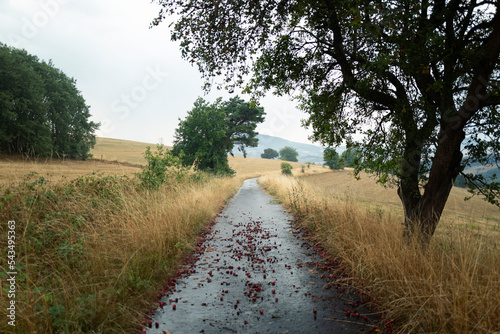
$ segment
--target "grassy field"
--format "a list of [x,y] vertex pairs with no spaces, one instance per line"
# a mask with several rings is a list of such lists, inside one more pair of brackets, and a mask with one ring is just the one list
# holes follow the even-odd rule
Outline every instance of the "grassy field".
[[78,177],[94,172],[98,172],[107,175],[131,175],[142,170],[139,165],[134,165],[127,163],[113,161],[99,160],[76,161],[70,160],[64,161],[60,160],[40,159],[35,160],[26,158],[16,157],[5,157],[0,157],[0,185],[15,185],[22,181],[24,176],[31,172],[36,172],[41,177],[55,183],[69,181]]
[[[93,159],[86,161],[39,159],[5,156],[0,156],[0,185],[14,185],[21,181],[25,175],[33,171],[51,182],[67,181],[93,172],[103,173],[105,175],[131,175],[141,171],[141,166],[146,163],[143,154],[148,145],[153,149],[157,148],[155,144],[146,143],[106,138],[97,138],[96,146],[91,151]],[[234,157],[229,156],[229,165],[240,175],[259,175],[270,172],[279,172],[282,161],[252,158]],[[308,168],[306,164],[291,162],[294,175],[300,175],[320,173],[326,170],[323,166],[311,165]],[[301,172],[304,166],[304,173]]]
[[[16,297],[16,327],[14,333],[121,333],[140,328],[146,312],[157,307],[156,295],[168,278],[174,276],[179,264],[196,245],[199,236],[225,203],[240,186],[244,178],[270,173],[279,174],[281,161],[276,161],[230,157],[230,165],[238,172],[235,178],[217,178],[205,175],[192,179],[188,177],[181,183],[170,181],[157,191],[141,188],[134,174],[140,172],[145,161],[142,154],[150,144],[103,138],[99,138],[93,151],[94,159],[87,161],[56,160],[6,156],[0,156],[0,219],[5,222],[12,220],[16,222],[16,261],[18,273]],[[326,170],[320,166],[292,163],[296,174],[306,175]],[[0,289],[0,308],[7,309],[7,290]],[[5,320],[0,325],[0,333],[14,332]],[[7,271],[6,263],[2,262],[0,276],[4,279]],[[0,224],[0,234],[7,236],[7,224]],[[7,250],[7,238],[0,238],[0,247]]]
[[[468,202],[468,208],[456,204],[462,193],[455,189],[445,218],[440,223],[430,245],[426,248],[402,238],[402,221],[392,190],[385,190],[366,177],[359,183],[354,183],[347,178],[346,172],[335,172],[298,179],[272,175],[262,177],[259,182],[289,208],[301,225],[312,231],[313,238],[327,249],[330,255],[341,262],[346,274],[340,281],[349,284],[353,281],[372,297],[377,309],[385,314],[385,321],[394,322],[402,333],[498,333],[500,329],[500,279],[500,231],[498,224],[499,212],[478,202]],[[465,217],[464,221],[453,219],[468,213],[474,213],[474,217]]]
[[[17,333],[124,333],[140,327],[145,312],[155,307],[155,296],[165,280],[173,275],[179,263],[196,245],[198,237],[227,200],[240,186],[244,178],[262,176],[262,183],[295,214],[300,222],[316,233],[316,238],[341,260],[358,282],[378,303],[389,319],[396,319],[405,332],[465,333],[492,333],[500,330],[497,320],[499,316],[500,213],[498,209],[478,199],[464,202],[465,190],[454,187],[430,250],[423,253],[416,247],[409,247],[401,241],[402,208],[394,189],[384,189],[364,174],[358,182],[346,171],[331,171],[321,166],[292,163],[295,178],[280,176],[280,161],[229,156],[229,164],[238,174],[232,179],[205,176],[180,182],[169,182],[158,191],[143,190],[134,176],[145,162],[142,154],[148,144],[99,137],[91,160],[82,162],[0,156],[0,217],[1,221],[15,220],[18,237],[16,241],[18,272]],[[0,307],[7,307],[6,289],[0,291]],[[10,333],[5,321],[0,323],[0,332]],[[1,238],[0,247],[7,249],[7,238]],[[0,234],[7,235],[6,225],[2,223]],[[1,272],[7,271],[2,261]]]
[[[225,203],[240,186],[243,178],[217,178],[203,175],[193,180],[187,179],[180,183],[173,181],[166,183],[158,191],[151,191],[140,186],[137,179],[124,176],[91,174],[67,181],[53,183],[34,175],[7,189],[0,189],[0,218],[1,248],[7,250],[7,221],[15,221],[16,281],[16,328],[9,326],[7,321],[0,322],[0,333],[131,333],[140,328],[147,312],[157,307],[156,296],[168,279],[174,277],[179,264],[196,245],[199,236]],[[0,289],[0,308],[6,310],[9,305],[8,289]],[[0,271],[3,285],[7,270],[6,262],[2,261]]]
[[126,162],[134,164],[141,165],[146,162],[143,155],[148,145],[152,148],[156,148],[156,144],[147,143],[124,140],[119,139],[105,138],[98,137],[96,140],[96,145],[90,152],[93,156],[94,159],[102,160]]
[[[103,138],[97,138],[97,142],[95,147],[91,152],[96,160],[102,157],[106,160],[113,160],[121,162],[126,162],[141,165],[145,163],[142,153],[145,151],[146,146],[156,147],[156,144],[149,144],[115,139]],[[280,171],[281,160],[274,160],[251,158],[245,158],[238,156],[228,156],[230,167],[236,171],[238,175],[253,174],[257,174]],[[306,164],[300,163],[290,162],[294,170],[293,171],[296,175],[322,172],[326,170],[321,166],[311,165],[308,169]],[[302,173],[302,169],[305,165],[304,173]]]
[[[351,176],[352,170],[339,170],[318,175],[308,176],[305,179],[312,190],[323,194],[328,197],[332,196],[341,199],[349,199],[358,205],[363,208],[368,208],[373,212],[384,212],[401,218],[403,214],[403,209],[395,188],[385,188],[375,183],[374,178],[366,174],[361,174],[361,178],[358,182]],[[453,187],[442,216],[442,221],[452,221],[459,226],[466,226],[477,230],[486,229],[500,231],[500,209],[486,202],[477,196],[467,201],[463,201],[469,194],[466,189]]]

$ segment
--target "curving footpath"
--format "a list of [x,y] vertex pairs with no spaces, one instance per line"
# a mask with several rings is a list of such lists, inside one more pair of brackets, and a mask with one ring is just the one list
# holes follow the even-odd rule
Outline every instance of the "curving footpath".
[[199,244],[195,258],[183,267],[178,278],[168,283],[159,296],[159,306],[149,319],[146,333],[343,333],[378,332],[373,325],[379,319],[364,304],[359,294],[349,289],[348,285],[333,283],[341,271],[332,260],[323,257],[321,251],[311,246],[305,238],[304,232],[292,226],[292,217],[258,186],[256,179],[249,179],[218,216],[211,230]]

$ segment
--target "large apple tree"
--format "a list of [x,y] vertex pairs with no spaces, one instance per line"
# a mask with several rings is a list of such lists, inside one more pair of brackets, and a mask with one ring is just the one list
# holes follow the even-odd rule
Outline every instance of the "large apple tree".
[[[332,148],[344,142],[361,154],[355,166],[357,172],[364,170],[375,174],[382,184],[395,183],[404,208],[406,235],[420,235],[423,242],[428,242],[434,233],[456,177],[469,165],[475,162],[485,164],[499,161],[500,143],[499,111],[500,98],[499,75],[500,30],[498,1],[482,0],[405,0],[401,1],[333,0],[313,1],[305,0],[156,0],[163,8],[151,25],[157,25],[172,16],[172,39],[179,42],[183,57],[198,67],[207,84],[207,89],[213,85],[231,90],[236,86],[244,87],[258,97],[270,90],[277,94],[298,95],[302,109],[310,115],[305,124],[313,129],[313,139]],[[498,205],[499,184],[473,175],[466,175],[470,184],[490,202]]]

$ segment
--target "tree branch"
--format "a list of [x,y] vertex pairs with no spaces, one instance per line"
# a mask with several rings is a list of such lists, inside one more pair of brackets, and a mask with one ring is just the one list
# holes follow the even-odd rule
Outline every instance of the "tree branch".
[[331,2],[326,1],[330,26],[334,36],[333,45],[333,52],[328,53],[334,58],[335,58],[340,66],[341,71],[343,75],[345,85],[356,92],[363,98],[378,104],[387,106],[388,109],[395,109],[398,100],[384,93],[368,88],[360,88],[357,80],[353,72],[345,51],[344,50],[344,42],[342,33],[337,15],[336,10]]

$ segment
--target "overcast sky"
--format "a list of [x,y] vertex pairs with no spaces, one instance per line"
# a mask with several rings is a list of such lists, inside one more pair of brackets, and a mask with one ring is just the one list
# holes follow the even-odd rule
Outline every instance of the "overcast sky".
[[[168,145],[172,143],[174,131],[178,124],[178,118],[185,118],[187,111],[191,109],[196,98],[201,96],[211,102],[221,95],[225,100],[233,95],[214,89],[206,96],[202,88],[203,82],[197,69],[181,59],[178,44],[171,41],[167,22],[149,30],[150,23],[159,11],[159,6],[147,0],[0,0],[0,41],[10,46],[24,49],[46,61],[51,59],[56,67],[77,80],[77,86],[91,109],[92,120],[102,124],[97,136],[156,143],[161,142]],[[299,142],[309,143],[307,137],[311,133],[300,126],[300,120],[307,116],[295,108],[295,104],[285,97],[280,98],[269,95],[260,102],[267,114],[266,121],[257,128],[260,133],[276,136]],[[246,101],[248,96],[241,95]]]

